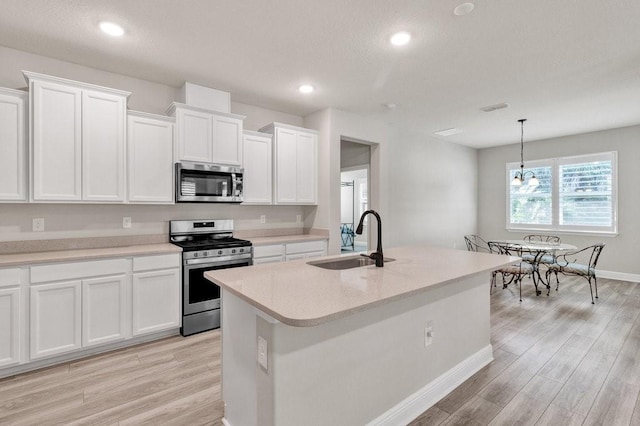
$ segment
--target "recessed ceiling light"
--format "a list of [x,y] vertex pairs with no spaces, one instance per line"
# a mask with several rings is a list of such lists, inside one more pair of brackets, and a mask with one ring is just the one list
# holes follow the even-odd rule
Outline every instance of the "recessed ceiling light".
[[458,5],[454,10],[454,14],[458,16],[462,16],[470,13],[474,8],[474,4],[469,2],[468,2]]
[[117,37],[118,36],[122,36],[124,33],[124,29],[120,26],[114,23],[108,22],[101,22],[99,25],[100,29],[105,33],[111,36]]
[[398,46],[402,46],[407,44],[411,40],[411,36],[408,32],[404,31],[396,33],[390,38],[390,41],[393,45]]
[[439,136],[449,136],[464,132],[462,130],[455,128],[448,128],[450,129],[445,129],[438,131],[437,131],[433,133]]
[[397,104],[393,103],[386,103],[382,104],[384,107],[390,110],[393,110],[397,108]]
[[307,94],[312,93],[315,89],[312,85],[306,84],[304,84],[299,87],[299,91],[302,93]]

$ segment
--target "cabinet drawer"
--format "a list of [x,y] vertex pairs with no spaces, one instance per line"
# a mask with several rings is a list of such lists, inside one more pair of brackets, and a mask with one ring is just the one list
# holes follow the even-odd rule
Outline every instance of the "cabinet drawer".
[[51,282],[53,281],[73,279],[96,276],[124,273],[128,272],[128,264],[126,259],[109,259],[107,260],[67,263],[63,263],[31,267],[31,283]]
[[286,253],[287,255],[291,254],[311,252],[318,251],[325,251],[325,241],[321,240],[319,241],[311,241],[295,243],[290,243],[286,245]]
[[21,269],[17,268],[13,268],[9,269],[0,269],[0,287],[6,287],[20,285],[21,281]]
[[274,256],[281,256],[284,252],[284,245],[278,244],[279,245],[257,246],[253,246],[253,257],[258,258]]
[[265,257],[258,258],[254,258],[253,263],[256,264],[275,263],[282,262],[284,258],[280,255],[277,256]]
[[150,270],[166,269],[180,267],[180,255],[176,253],[177,254],[171,254],[137,257],[133,258],[133,271],[136,272]]

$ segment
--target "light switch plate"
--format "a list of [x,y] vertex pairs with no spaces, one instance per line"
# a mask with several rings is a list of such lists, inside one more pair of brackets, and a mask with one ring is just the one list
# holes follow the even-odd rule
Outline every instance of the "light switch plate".
[[260,215],[260,222],[261,224],[265,224],[266,222],[266,216],[264,215]]
[[131,217],[123,217],[123,228],[131,228],[132,223],[131,221]]
[[259,336],[258,337],[258,363],[266,370],[268,370],[268,345],[267,341],[263,338]]

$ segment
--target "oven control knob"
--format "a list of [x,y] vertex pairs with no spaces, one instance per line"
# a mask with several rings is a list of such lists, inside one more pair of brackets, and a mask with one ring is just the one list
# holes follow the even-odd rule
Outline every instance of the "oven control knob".
[[244,250],[245,249],[241,248],[239,250],[240,253],[244,252]]
[[204,252],[201,254],[205,257],[207,257],[209,253],[205,251],[206,252]]
[[232,249],[231,253],[232,251],[232,254],[236,253],[236,250],[234,249]]
[[200,255],[197,253],[198,252],[194,253],[193,257],[194,255],[194,258],[196,258]]
[[218,252],[218,255],[222,255],[223,253],[222,249],[221,251],[220,249]]

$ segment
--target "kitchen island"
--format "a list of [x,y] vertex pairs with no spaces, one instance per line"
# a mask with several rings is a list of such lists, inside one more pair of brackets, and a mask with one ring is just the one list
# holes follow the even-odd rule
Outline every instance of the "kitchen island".
[[395,259],[379,269],[373,265],[341,270],[329,270],[310,265],[304,260],[206,272],[205,276],[222,287],[222,398],[225,403],[224,423],[231,426],[254,425],[403,424],[410,421],[492,360],[489,315],[489,272],[519,259],[512,257],[420,246],[387,249],[384,256]]

